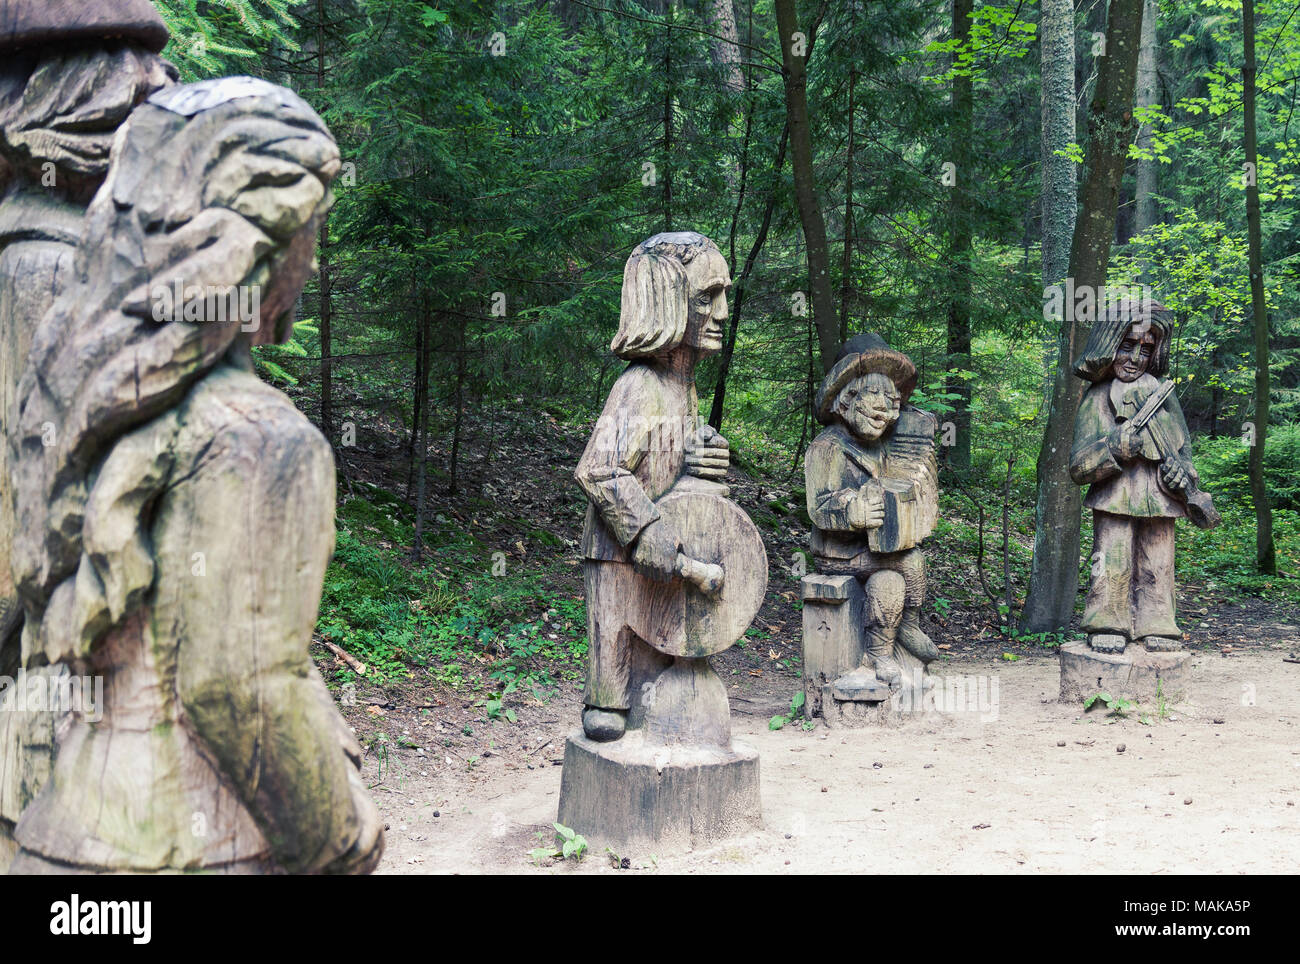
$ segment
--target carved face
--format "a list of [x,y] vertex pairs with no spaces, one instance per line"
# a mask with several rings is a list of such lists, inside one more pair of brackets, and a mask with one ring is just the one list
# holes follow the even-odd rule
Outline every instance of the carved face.
[[723,342],[723,323],[729,316],[726,298],[732,284],[726,261],[717,250],[708,250],[690,261],[685,268],[690,289],[687,327],[681,344],[698,350],[702,354],[712,354],[721,350]]
[[892,380],[886,375],[879,373],[871,373],[851,381],[841,392],[836,402],[836,412],[854,435],[868,442],[875,442],[896,422],[900,414],[901,396]]
[[1116,378],[1124,382],[1132,382],[1142,376],[1150,365],[1157,345],[1157,335],[1152,329],[1151,323],[1147,321],[1133,325],[1125,335],[1116,353],[1113,369]]

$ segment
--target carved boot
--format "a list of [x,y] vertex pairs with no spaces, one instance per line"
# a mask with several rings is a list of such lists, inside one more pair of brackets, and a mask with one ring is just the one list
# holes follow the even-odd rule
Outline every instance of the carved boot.
[[938,658],[939,652],[936,646],[927,634],[920,628],[919,607],[911,607],[903,610],[901,623],[897,632],[897,641],[906,650],[924,663],[928,663]]
[[1183,640],[1164,637],[1152,636],[1148,636],[1143,639],[1143,644],[1146,650],[1151,651],[1171,652],[1178,651],[1183,649]]
[[877,678],[894,689],[901,685],[902,668],[892,654],[897,630],[889,628],[868,627],[865,632],[865,647],[873,663]]
[[1116,634],[1098,634],[1090,635],[1088,640],[1090,648],[1098,652],[1105,652],[1122,653],[1128,643],[1124,636]]
[[609,710],[596,707],[585,707],[582,716],[583,731],[589,739],[599,742],[609,742],[621,738],[626,730],[627,710]]

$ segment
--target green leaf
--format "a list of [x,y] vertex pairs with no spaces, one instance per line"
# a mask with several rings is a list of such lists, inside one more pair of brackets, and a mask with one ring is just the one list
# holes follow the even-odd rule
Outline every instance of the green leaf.
[[782,729],[787,721],[785,716],[781,715],[776,715],[771,718],[769,722],[769,730],[774,731]]

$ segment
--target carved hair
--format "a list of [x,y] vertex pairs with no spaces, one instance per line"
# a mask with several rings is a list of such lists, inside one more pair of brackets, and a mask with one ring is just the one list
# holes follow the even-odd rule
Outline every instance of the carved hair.
[[654,356],[676,349],[684,336],[689,315],[690,291],[685,266],[703,253],[719,250],[713,241],[695,232],[669,232],[653,236],[634,249],[625,267],[622,291],[619,329],[610,347],[615,354],[628,359]]
[[0,68],[0,157],[5,163],[5,181],[15,168],[26,168],[35,179],[44,177],[47,163],[54,163],[57,187],[69,186],[58,181],[90,179],[92,190],[106,173],[114,132],[133,108],[151,94],[177,80],[176,68],[156,54],[136,45],[112,42],[97,46],[43,49],[38,53],[9,53]]
[[[132,431],[177,406],[241,338],[240,320],[185,322],[179,306],[155,321],[157,292],[177,280],[189,288],[259,285],[264,316],[280,324],[288,316],[311,264],[316,229],[330,202],[328,185],[339,169],[337,146],[315,112],[292,92],[251,78],[232,78],[172,88],[156,94],[133,112],[113,145],[108,177],[89,207],[71,281],[37,328],[18,390],[18,418],[10,439],[17,517],[13,558],[15,580],[32,624],[37,623],[56,589],[75,581],[76,593],[122,592],[111,565],[82,545],[93,528],[98,470]],[[152,498],[143,493],[129,511],[146,514]],[[78,620],[96,607],[94,600],[76,603]],[[122,531],[120,518],[99,529]]]
[[1074,373],[1082,379],[1095,383],[1108,376],[1120,345],[1133,325],[1150,320],[1152,333],[1156,336],[1156,345],[1147,371],[1158,378],[1168,371],[1171,335],[1173,326],[1173,314],[1160,303],[1149,300],[1140,303],[1125,297],[1107,309],[1104,315],[1094,323],[1083,351],[1074,367]]

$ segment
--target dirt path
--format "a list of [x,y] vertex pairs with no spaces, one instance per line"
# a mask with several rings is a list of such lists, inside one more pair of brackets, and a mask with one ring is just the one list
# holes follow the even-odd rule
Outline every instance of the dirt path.
[[[1300,642],[1294,633],[1233,658],[1210,652],[1195,654],[1192,699],[1163,720],[1116,719],[1056,703],[1057,661],[1047,656],[1006,663],[983,659],[953,661],[942,668],[945,675],[983,676],[997,694],[995,710],[905,719],[894,727],[866,730],[767,730],[765,715],[736,714],[736,734],[760,750],[765,830],[686,853],[629,853],[632,870],[614,871],[598,840],[582,864],[535,866],[527,856],[556,813],[561,768],[556,764],[571,717],[556,722],[537,750],[523,751],[505,722],[492,725],[503,741],[515,739],[514,751],[465,759],[408,749],[394,752],[375,795],[390,826],[382,873],[848,872],[1007,873],[1290,873],[1300,864],[1300,665],[1282,661]],[[372,760],[367,775],[373,783],[380,775]]]

